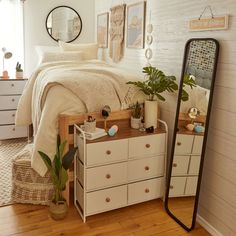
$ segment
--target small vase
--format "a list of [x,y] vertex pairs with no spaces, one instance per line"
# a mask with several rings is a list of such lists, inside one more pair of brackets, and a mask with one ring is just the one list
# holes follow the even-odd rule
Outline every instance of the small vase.
[[17,79],[23,79],[23,71],[16,71],[16,76],[15,74],[16,78]]
[[148,128],[152,126],[153,126],[155,130],[157,127],[158,110],[158,104],[156,100],[152,101],[146,100],[145,103],[144,111],[145,115],[144,119],[145,121],[145,128]]
[[49,210],[51,217],[55,220],[61,220],[65,218],[68,212],[68,206],[66,202],[67,201],[60,201],[56,203],[52,202],[51,202],[49,206]]
[[139,129],[141,124],[141,119],[143,118],[139,117],[141,118],[135,118],[131,116],[131,128],[135,129]]

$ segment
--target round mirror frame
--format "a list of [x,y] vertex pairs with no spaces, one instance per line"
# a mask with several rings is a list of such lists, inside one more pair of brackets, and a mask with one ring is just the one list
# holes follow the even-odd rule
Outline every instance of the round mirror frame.
[[58,42],[61,39],[56,39],[50,34],[47,26],[47,22],[50,15],[55,9],[62,8],[62,7],[71,9],[78,17],[81,24],[81,25],[80,29],[78,33],[72,40],[67,41],[65,42],[69,43],[77,39],[81,33],[82,31],[82,20],[79,14],[76,10],[71,7],[63,5],[59,5],[61,6],[58,6],[52,9],[48,14],[46,18],[45,24],[46,30],[49,36],[54,40]]

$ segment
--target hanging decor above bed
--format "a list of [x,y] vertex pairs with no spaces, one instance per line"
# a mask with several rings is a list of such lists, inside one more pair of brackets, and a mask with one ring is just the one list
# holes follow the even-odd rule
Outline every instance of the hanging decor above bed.
[[109,55],[112,59],[116,63],[120,61],[123,56],[124,48],[124,35],[125,17],[125,13],[126,5],[124,4],[122,5],[115,6],[111,8],[110,23],[110,42]]

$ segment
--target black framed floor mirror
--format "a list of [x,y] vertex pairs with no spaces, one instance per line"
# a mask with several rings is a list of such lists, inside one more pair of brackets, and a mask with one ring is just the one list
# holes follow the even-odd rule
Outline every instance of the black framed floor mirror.
[[181,78],[179,89],[177,106],[171,153],[169,160],[169,166],[167,175],[167,179],[165,201],[165,207],[168,214],[187,231],[191,231],[195,227],[203,166],[211,109],[219,50],[219,45],[218,41],[212,38],[193,38],[186,42]]

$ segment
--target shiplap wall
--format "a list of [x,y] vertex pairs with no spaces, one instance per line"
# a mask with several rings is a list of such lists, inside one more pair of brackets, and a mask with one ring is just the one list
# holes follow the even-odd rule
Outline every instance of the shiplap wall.
[[[236,0],[173,0],[169,1],[163,0],[147,0],[147,24],[150,20],[150,11],[151,13],[151,22],[154,26],[153,36],[154,41],[151,47],[153,51],[154,56],[151,63],[168,74],[173,74],[179,79],[181,72],[182,62],[185,42],[190,38],[201,37],[213,37],[220,41],[220,52],[212,111],[203,176],[198,214],[223,235],[231,236],[236,235],[236,226],[235,222],[236,216]],[[211,5],[214,14],[218,15],[229,14],[229,29],[224,31],[188,32],[188,20],[199,16],[206,5]],[[146,62],[144,55],[144,50],[129,49],[125,48],[125,54],[123,60],[116,65],[119,67],[141,71]],[[167,121],[171,132],[173,128],[176,104],[176,95],[168,96],[167,101],[161,105],[162,118]],[[95,19],[98,14],[109,11],[111,6],[124,3],[129,4],[140,1],[126,0],[95,0]],[[111,62],[108,56],[108,49],[101,50],[107,61]]]

